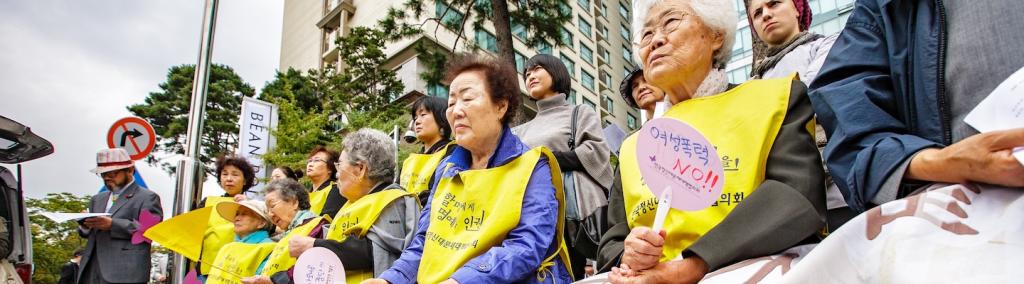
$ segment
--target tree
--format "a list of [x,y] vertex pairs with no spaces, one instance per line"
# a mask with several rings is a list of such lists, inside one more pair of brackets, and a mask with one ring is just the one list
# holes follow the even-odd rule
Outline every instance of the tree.
[[[143,103],[126,107],[133,114],[148,120],[153,126],[158,136],[154,151],[168,154],[161,158],[151,155],[146,161],[152,165],[159,165],[170,174],[174,173],[176,166],[166,161],[167,157],[177,154],[184,155],[187,141],[188,116],[194,75],[194,65],[180,65],[169,68],[166,82],[159,84],[160,91],[150,93]],[[230,67],[218,64],[212,64],[210,73],[201,142],[200,161],[206,165],[208,174],[213,172],[212,163],[217,154],[234,152],[238,143],[238,121],[242,96],[252,97],[255,92],[253,88],[242,80]]]
[[[526,34],[525,43],[530,46],[540,46],[547,45],[552,41],[557,47],[567,44],[563,41],[562,26],[571,20],[573,16],[566,0],[535,0],[531,1],[513,0],[452,0],[447,3],[448,10],[441,11],[439,17],[428,18],[454,30],[460,39],[463,35],[465,23],[474,13],[478,16],[473,18],[472,26],[477,29],[481,29],[485,21],[490,20],[493,24],[496,33],[497,55],[502,59],[514,66],[515,62],[512,38],[512,28],[515,26]],[[415,18],[422,16],[425,5],[433,4],[433,1],[415,0],[408,0],[405,5],[406,10],[410,10]],[[454,13],[461,24],[446,22],[449,13]],[[459,39],[452,44],[454,51]]]
[[79,212],[88,208],[90,197],[80,197],[67,193],[51,193],[42,199],[27,198],[26,203],[29,210],[29,218],[31,223],[33,259],[35,270],[32,281],[34,283],[56,283],[60,276],[60,269],[71,257],[74,251],[80,248],[84,248],[85,240],[79,236],[76,230],[77,224],[71,222],[57,223],[41,215],[41,212]]
[[309,151],[317,145],[338,146],[344,134],[366,127],[378,129],[387,132],[395,125],[403,125],[402,108],[395,100],[403,93],[404,85],[397,78],[395,71],[384,66],[387,60],[384,48],[386,42],[411,35],[418,31],[395,21],[397,10],[393,10],[376,27],[355,27],[345,36],[338,39],[337,43],[345,68],[341,70],[309,71],[305,74],[294,70],[278,73],[274,81],[270,83],[261,91],[260,98],[278,105],[280,117],[277,128],[271,131],[277,140],[276,146],[263,156],[267,164],[303,168]]

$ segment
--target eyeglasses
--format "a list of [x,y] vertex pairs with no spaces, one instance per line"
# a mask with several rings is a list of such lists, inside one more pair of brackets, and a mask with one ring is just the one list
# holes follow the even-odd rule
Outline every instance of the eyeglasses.
[[326,161],[322,159],[318,158],[311,158],[307,160],[307,163],[310,164],[316,162],[322,162],[326,163]]
[[666,15],[659,25],[653,28],[649,27],[645,27],[642,31],[640,42],[640,47],[643,48],[647,47],[653,40],[655,33],[669,34],[677,30],[685,17],[689,15],[688,13],[678,12]]

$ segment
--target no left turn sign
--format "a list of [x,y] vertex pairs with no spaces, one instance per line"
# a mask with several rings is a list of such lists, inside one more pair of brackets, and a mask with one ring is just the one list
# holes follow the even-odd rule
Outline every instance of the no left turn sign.
[[155,145],[155,132],[152,126],[148,122],[141,118],[135,117],[126,117],[115,122],[108,131],[107,136],[107,143],[109,148],[123,148],[128,152],[132,160],[138,160],[147,156],[153,149]]

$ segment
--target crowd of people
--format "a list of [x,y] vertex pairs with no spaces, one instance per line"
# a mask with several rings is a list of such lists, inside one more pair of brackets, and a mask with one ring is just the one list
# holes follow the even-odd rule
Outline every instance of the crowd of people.
[[[295,258],[314,247],[327,248],[341,260],[349,283],[566,283],[573,281],[623,283],[719,283],[1002,282],[1020,278],[1023,260],[1024,165],[1013,157],[1013,148],[1024,146],[1024,128],[980,133],[962,120],[995,87],[1024,65],[1014,50],[1024,39],[1024,18],[1015,16],[1024,2],[1007,0],[973,2],[917,0],[905,1],[859,0],[842,33],[822,36],[809,31],[813,13],[807,0],[743,0],[755,47],[750,81],[730,85],[724,71],[732,55],[738,16],[730,0],[639,0],[633,2],[633,56],[643,67],[628,74],[619,88],[625,102],[642,113],[642,122],[664,117],[686,122],[713,143],[722,160],[732,163],[717,203],[699,211],[670,210],[662,230],[654,230],[656,197],[645,183],[637,158],[638,134],[630,135],[619,149],[609,149],[594,109],[568,104],[572,75],[558,58],[541,53],[527,60],[522,71],[485,54],[457,54],[447,63],[448,98],[423,97],[410,106],[411,124],[422,149],[398,164],[390,136],[370,128],[346,134],[338,150],[318,145],[309,153],[305,174],[286,167],[274,168],[262,196],[246,194],[258,180],[246,159],[227,155],[217,161],[216,175],[225,195],[205,198],[199,206],[215,207],[204,233],[201,257],[191,264],[202,281],[220,283],[293,283]],[[160,217],[159,196],[132,183],[133,163],[122,149],[100,150],[95,171],[111,190],[94,196],[89,210],[111,215],[85,219],[79,231],[89,242],[82,254],[77,283],[140,283],[148,281],[149,243],[131,243],[141,209]],[[537,103],[537,117],[518,125],[512,125],[521,106],[520,83]],[[298,182],[304,175],[313,186],[306,188]],[[617,151],[618,166],[608,160]]]

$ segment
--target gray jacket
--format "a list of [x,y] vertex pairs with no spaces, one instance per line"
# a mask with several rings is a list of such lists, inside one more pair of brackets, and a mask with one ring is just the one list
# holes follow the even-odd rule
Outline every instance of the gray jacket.
[[[162,219],[163,212],[159,195],[132,182],[124,190],[119,200],[112,205],[111,213],[112,223],[109,231],[79,228],[79,234],[84,238],[88,239],[82,258],[77,278],[81,282],[82,271],[91,261],[98,261],[103,279],[111,283],[144,283],[149,281],[150,275],[150,244],[146,242],[138,244],[132,244],[131,239],[139,225],[137,221],[142,210],[146,210]],[[90,202],[89,212],[95,213],[107,212],[107,204],[110,198],[111,191],[106,191],[94,195]]]
[[[574,175],[579,210],[582,216],[588,216],[600,207],[607,204],[606,189],[611,187],[613,180],[612,170],[609,162],[610,152],[605,140],[599,116],[592,108],[584,106],[580,108],[578,113],[574,155],[568,155],[578,157],[578,164],[583,168]],[[531,147],[545,146],[554,152],[559,161],[559,165],[564,172],[573,169],[562,164],[563,159],[559,158],[560,154],[571,150],[568,144],[571,133],[572,117],[574,106],[567,103],[565,94],[559,94],[537,102],[538,112],[535,118],[523,124],[513,128],[513,133],[521,139],[523,143]]]

